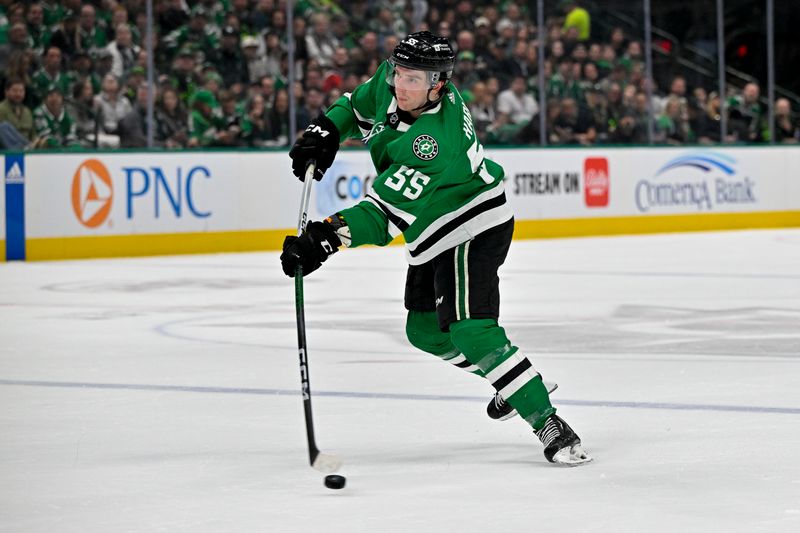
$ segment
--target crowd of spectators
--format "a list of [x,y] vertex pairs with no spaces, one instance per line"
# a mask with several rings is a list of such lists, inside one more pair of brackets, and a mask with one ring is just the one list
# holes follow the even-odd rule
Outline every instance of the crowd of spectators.
[[[435,3],[422,0],[298,0],[293,17],[295,64],[288,64],[285,0],[165,0],[154,2],[154,86],[148,86],[145,0],[71,0],[19,2],[0,0],[0,75],[5,92],[0,107],[0,149],[141,147],[147,144],[148,94],[154,91],[154,144],[165,148],[286,146],[290,138],[289,101],[295,99],[297,132],[339,97],[367,79],[406,33],[425,28],[451,39],[458,57],[454,80],[472,113],[478,134],[485,144],[539,144],[541,112],[545,114],[546,138],[552,144],[648,143],[648,107],[653,108],[653,140],[659,144],[719,143],[721,113],[728,113],[729,130],[723,142],[767,142],[769,129],[758,84],[752,83],[723,97],[702,87],[688,87],[685,78],[676,74],[665,89],[652,85],[652,100],[648,102],[642,43],[616,27],[607,37],[592,28],[589,14],[576,2],[561,2],[559,13],[547,19],[547,35],[539,36],[525,2],[450,0]],[[776,142],[800,142],[800,125],[787,99],[775,101]],[[544,111],[539,107],[539,39],[544,38]],[[294,69],[295,85],[289,88],[289,68]]]

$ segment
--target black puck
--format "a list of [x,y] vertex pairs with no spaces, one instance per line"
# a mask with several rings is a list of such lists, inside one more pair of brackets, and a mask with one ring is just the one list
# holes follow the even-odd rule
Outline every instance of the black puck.
[[339,475],[329,475],[324,478],[324,483],[327,488],[334,489],[341,489],[345,487],[346,481],[346,477]]

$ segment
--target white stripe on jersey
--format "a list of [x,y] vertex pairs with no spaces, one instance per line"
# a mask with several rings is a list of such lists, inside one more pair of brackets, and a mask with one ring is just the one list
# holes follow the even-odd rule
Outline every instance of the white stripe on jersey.
[[[482,203],[502,195],[505,191],[502,182],[499,185],[478,195],[472,200],[458,209],[440,217],[429,225],[414,241],[407,243],[407,249],[414,250],[422,242],[423,242],[443,226],[472,208]],[[487,212],[495,211],[493,209]],[[503,204],[507,208],[507,204]]]
[[[388,231],[389,234],[393,239],[403,232],[393,223],[387,217]],[[383,211],[382,204],[380,204],[374,199],[368,196],[364,199],[377,207],[382,213]]]
[[370,191],[370,194],[375,196],[391,213],[404,221],[410,226],[412,224],[417,220],[415,216],[396,207],[390,204],[383,199],[373,187]]
[[513,212],[507,203],[485,212],[469,220],[445,236],[424,252],[415,257],[410,254],[409,246],[406,246],[406,260],[411,265],[421,265],[441,253],[471,239],[482,232],[499,225],[513,218]]
[[351,101],[351,106],[350,106],[354,113],[356,118],[356,123],[362,135],[362,137],[366,136],[370,133],[371,129],[367,129],[362,127],[360,123],[365,123],[373,125],[375,121],[360,114],[358,110],[352,104],[352,94],[348,92],[344,94],[347,99]]
[[440,111],[441,109],[441,100],[437,105],[432,108],[428,110],[423,112],[422,114],[434,114]]

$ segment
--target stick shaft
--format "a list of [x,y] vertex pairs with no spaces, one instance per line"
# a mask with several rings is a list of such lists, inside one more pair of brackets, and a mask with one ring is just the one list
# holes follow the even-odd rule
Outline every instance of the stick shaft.
[[309,369],[307,357],[307,347],[305,327],[304,310],[303,281],[301,269],[299,267],[295,279],[295,293],[297,328],[298,348],[302,394],[309,454],[309,461],[312,466],[319,453],[315,440],[311,398],[311,393]]
[[313,177],[315,170],[315,164],[312,160],[308,166],[305,175],[298,224],[297,233],[299,237],[305,230],[308,220],[308,210],[310,198],[311,186],[313,182]]
[[[301,388],[303,400],[309,456],[309,461],[312,466],[320,452],[316,444],[314,429],[311,399],[310,376],[307,355],[307,347],[304,312],[304,298],[302,268],[298,266],[295,275],[295,296],[298,348],[301,382]],[[308,209],[315,165],[311,160],[306,170],[298,223],[298,237],[305,231],[308,218]]]

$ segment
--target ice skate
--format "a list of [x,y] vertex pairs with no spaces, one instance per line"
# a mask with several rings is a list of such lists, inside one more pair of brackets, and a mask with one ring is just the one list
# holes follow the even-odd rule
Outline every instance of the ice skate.
[[578,466],[590,462],[594,459],[583,449],[579,437],[566,422],[554,413],[547,420],[542,428],[535,433],[545,447],[544,454],[549,462],[565,466]]
[[[502,421],[512,418],[517,415],[517,411],[508,403],[505,400],[498,392],[494,396],[487,406],[487,415],[494,420]],[[558,388],[558,384],[553,382],[543,381],[544,384],[549,394],[551,394]]]

